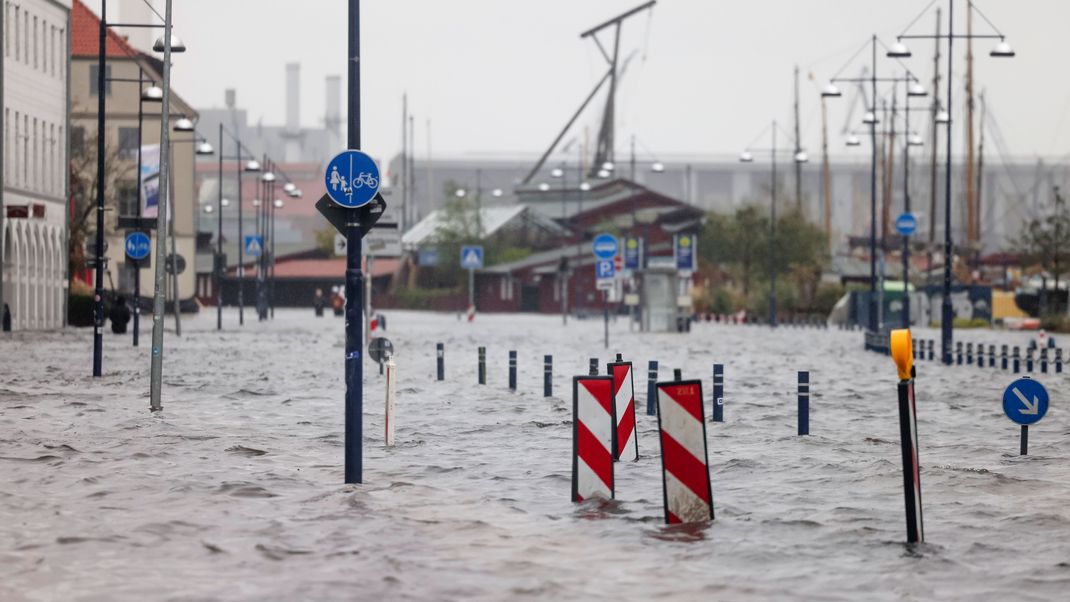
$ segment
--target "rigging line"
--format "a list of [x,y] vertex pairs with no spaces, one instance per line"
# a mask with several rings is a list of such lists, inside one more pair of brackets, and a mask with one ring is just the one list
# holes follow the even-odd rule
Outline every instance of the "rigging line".
[[141,0],[162,22],[163,20],[166,24],[166,19],[158,12],[149,0]]
[[988,17],[978,8],[974,2],[970,1],[968,3],[968,7],[981,16],[984,21],[1002,38],[1004,34],[1000,31]]
[[829,80],[833,80],[840,76],[844,70],[846,70],[861,53],[867,49],[870,43],[870,38],[867,38],[863,44],[857,50]]
[[766,133],[768,133],[772,126],[772,124],[767,124],[744,148],[744,150],[747,150],[754,146]]
[[925,13],[939,0],[932,0],[925,8],[920,11],[910,23],[901,31],[900,36],[905,34],[921,18],[925,15]]
[[[853,42],[849,45],[845,45],[834,51],[829,53],[806,64],[800,65],[800,68],[809,70],[817,65],[847,53],[849,51],[854,48],[856,43]],[[855,55],[856,56],[862,50],[858,50]],[[868,44],[868,39],[866,43]]]

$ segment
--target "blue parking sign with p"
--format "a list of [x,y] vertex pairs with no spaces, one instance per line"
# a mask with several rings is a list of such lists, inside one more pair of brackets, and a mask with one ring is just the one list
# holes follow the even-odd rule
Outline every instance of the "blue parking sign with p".
[[612,279],[615,275],[615,268],[613,259],[607,260],[598,260],[596,263],[596,279]]

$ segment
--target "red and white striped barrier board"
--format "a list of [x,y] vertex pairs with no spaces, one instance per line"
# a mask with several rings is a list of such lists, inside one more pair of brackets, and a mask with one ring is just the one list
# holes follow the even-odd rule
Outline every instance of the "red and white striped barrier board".
[[573,444],[572,501],[579,502],[595,497],[613,500],[614,490],[612,443],[614,428],[612,387],[613,379],[609,376],[576,376],[573,383]]
[[671,524],[709,521],[714,519],[714,512],[707,449],[701,380],[657,383],[658,416],[663,472],[663,486],[666,523]]
[[638,450],[634,396],[633,370],[631,362],[618,361],[607,365],[610,374],[613,378],[616,428],[613,451],[614,460],[633,461],[638,460]]

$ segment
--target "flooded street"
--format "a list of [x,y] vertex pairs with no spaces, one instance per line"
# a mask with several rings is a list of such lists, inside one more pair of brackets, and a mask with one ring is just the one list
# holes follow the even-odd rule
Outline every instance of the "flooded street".
[[[312,318],[311,311],[280,310],[275,321],[258,323],[250,311],[244,329],[229,309],[219,334],[213,310],[184,322],[183,337],[166,337],[163,413],[148,413],[148,348],[132,349],[128,335],[105,337],[104,378],[92,380],[90,330],[18,334],[0,340],[0,600],[497,600],[630,599],[817,600],[1048,600],[1062,598],[1070,582],[1070,415],[1066,408],[1070,374],[1038,376],[1052,394],[1051,410],[1030,432],[1030,456],[1018,456],[1018,428],[1003,415],[1000,399],[1012,376],[997,369],[917,363],[917,399],[926,545],[906,546],[895,368],[890,358],[862,351],[862,332],[848,332],[697,324],[689,335],[639,335],[623,319],[612,324],[610,351],[602,349],[602,321],[528,315],[482,315],[469,324],[450,314],[390,312],[388,326],[399,369],[396,448],[383,447],[383,377],[366,361],[364,485],[343,485],[343,324],[339,317]],[[702,378],[708,419],[712,363],[725,363],[725,423],[707,424],[716,521],[708,526],[664,526],[656,417],[645,415],[647,360],[658,360],[663,380],[679,367],[687,378]],[[571,376],[586,373],[589,356],[606,363],[617,351],[636,365],[640,460],[616,467],[616,501],[570,504]],[[796,372],[811,370],[811,437],[795,436]],[[1029,335],[965,331],[961,340],[1024,345]],[[542,397],[542,355],[554,355],[554,398]],[[508,350],[519,354],[519,391],[506,389]],[[446,344],[446,381],[434,382],[436,342]],[[487,346],[488,385],[475,385],[479,345]],[[914,336],[936,339],[938,332],[922,330]]]

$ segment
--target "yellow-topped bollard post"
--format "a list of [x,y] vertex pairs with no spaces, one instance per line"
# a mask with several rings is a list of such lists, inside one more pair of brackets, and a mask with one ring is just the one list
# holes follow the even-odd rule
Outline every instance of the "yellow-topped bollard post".
[[924,542],[917,428],[914,384],[915,372],[913,364],[912,340],[909,329],[901,329],[890,332],[890,351],[897,368],[899,378],[898,394],[905,505],[908,543]]

